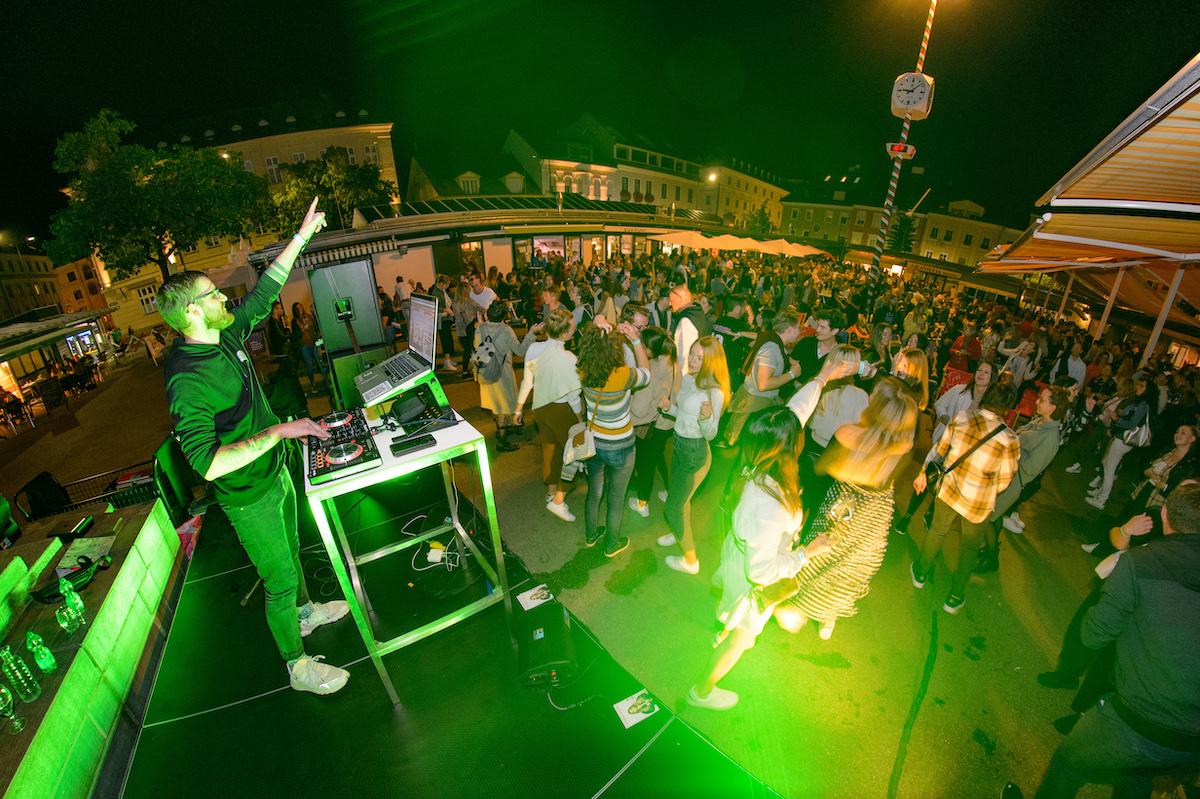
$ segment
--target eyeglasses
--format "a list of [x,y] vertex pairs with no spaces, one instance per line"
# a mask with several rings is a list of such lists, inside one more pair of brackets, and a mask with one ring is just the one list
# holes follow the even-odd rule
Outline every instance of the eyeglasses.
[[224,296],[219,288],[214,287],[214,288],[195,297],[191,300],[189,304],[193,304],[198,303],[209,296],[216,294],[222,294],[222,298]]

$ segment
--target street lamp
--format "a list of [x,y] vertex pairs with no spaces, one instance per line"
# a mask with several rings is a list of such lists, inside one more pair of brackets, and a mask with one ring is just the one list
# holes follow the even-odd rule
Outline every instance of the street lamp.
[[716,199],[716,214],[720,219],[721,226],[724,226],[723,216],[720,211],[720,202],[719,204],[721,187],[718,178],[718,172],[714,171],[709,173],[708,178],[710,182],[715,182],[717,186]]
[[[886,236],[890,223],[891,214],[894,209],[896,190],[901,170],[902,158],[893,156],[893,166],[887,192],[880,227],[874,249],[872,260],[872,274],[878,275]],[[937,0],[930,0],[928,12],[922,39],[919,49],[915,72],[923,77],[923,69],[936,10]],[[913,116],[912,110],[904,114],[899,146],[901,151],[905,150]],[[929,80],[929,100],[932,100],[932,81]],[[895,87],[892,96],[897,96]],[[916,118],[925,118],[923,114]],[[902,91],[912,91],[906,88]]]

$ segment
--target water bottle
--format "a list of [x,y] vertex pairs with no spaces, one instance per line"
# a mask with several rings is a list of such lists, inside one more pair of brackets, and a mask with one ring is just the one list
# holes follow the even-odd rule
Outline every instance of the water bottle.
[[9,646],[0,647],[0,668],[19,698],[24,702],[29,703],[37,699],[40,695],[41,689],[28,667],[20,657],[13,654]]
[[26,646],[33,656],[36,664],[43,674],[48,674],[54,672],[57,666],[56,659],[39,634],[29,630],[26,637]]
[[82,600],[76,592],[72,584],[65,578],[60,578],[59,585],[59,590],[62,595],[66,605],[79,619],[81,624],[87,622],[84,618],[84,605]]

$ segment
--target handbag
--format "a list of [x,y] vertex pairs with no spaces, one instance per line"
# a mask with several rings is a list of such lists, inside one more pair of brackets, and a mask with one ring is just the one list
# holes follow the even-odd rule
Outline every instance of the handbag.
[[1151,436],[1148,419],[1142,425],[1127,431],[1123,435],[1123,440],[1125,444],[1134,447],[1146,447],[1150,442]]
[[572,426],[568,432],[567,442],[564,448],[563,460],[564,465],[586,460],[594,456],[596,451],[594,435],[589,422],[581,422]]

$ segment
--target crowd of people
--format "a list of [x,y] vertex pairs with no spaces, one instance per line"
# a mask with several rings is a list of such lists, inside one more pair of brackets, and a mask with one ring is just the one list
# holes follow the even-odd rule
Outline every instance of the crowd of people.
[[[690,511],[692,498],[709,473],[715,449],[735,458],[724,496],[721,557],[712,578],[722,591],[713,659],[686,696],[692,705],[719,710],[734,706],[738,696],[717,685],[772,619],[793,633],[813,621],[824,640],[867,593],[889,542],[909,533],[920,535],[910,567],[913,588],[924,589],[940,558],[952,572],[942,609],[954,615],[965,606],[971,574],[998,570],[1001,529],[1020,535],[1032,522],[1017,510],[1036,493],[1048,468],[1095,472],[1087,502],[1108,515],[1127,519],[1096,554],[1107,555],[1144,542],[1156,518],[1189,543],[1200,528],[1200,491],[1183,491],[1173,512],[1171,490],[1200,474],[1196,436],[1200,371],[1118,338],[1095,340],[1074,323],[1005,299],[944,292],[925,280],[874,276],[831,260],[659,255],[582,266],[558,258],[504,275],[471,272],[449,299],[464,356],[481,343],[476,325],[528,326],[528,337],[491,334],[511,370],[511,356],[525,355],[523,378],[511,402],[490,402],[499,430],[524,423],[529,399],[540,437],[548,512],[571,523],[570,482],[562,477],[563,452],[573,447],[572,430],[586,429],[595,444],[588,471],[583,544],[615,557],[629,545],[620,532],[625,508],[647,517],[657,477],[667,526],[658,540],[669,568],[693,576],[701,572]],[[1103,592],[1098,590],[1068,631],[1063,664],[1041,683],[1062,688],[1086,660],[1106,690],[1077,709],[1161,748],[1147,766],[1192,763],[1200,729],[1200,680],[1156,661],[1174,695],[1144,687],[1105,719],[1103,706],[1122,701],[1121,653],[1135,634],[1110,623],[1100,634]],[[1084,782],[1105,776],[1079,735],[1099,736],[1096,723],[1079,726],[1055,760],[1040,796],[1070,796]],[[895,485],[911,460],[919,465],[905,513],[894,508]],[[1200,643],[1196,627],[1168,632],[1158,626],[1166,653]],[[1168,565],[1187,601],[1185,613],[1196,612],[1195,579]],[[1101,642],[1113,653],[1097,660],[1068,654]],[[1134,476],[1135,491],[1113,491],[1124,474]],[[911,520],[928,503],[923,530]],[[483,397],[493,393],[476,368]]]

